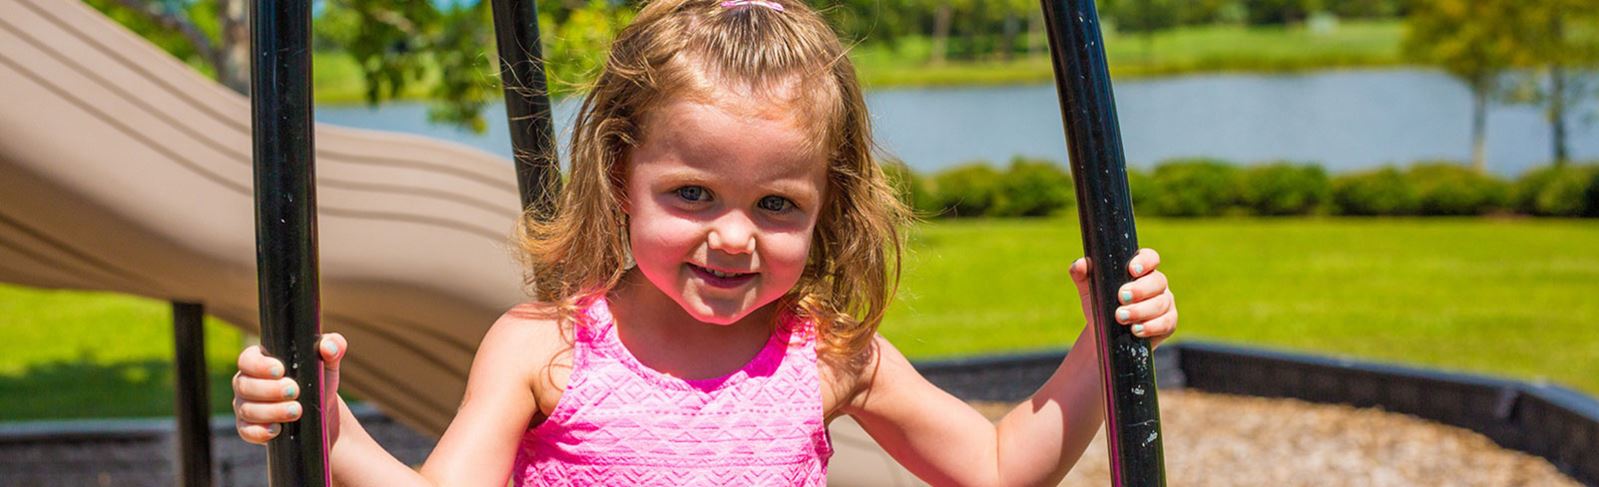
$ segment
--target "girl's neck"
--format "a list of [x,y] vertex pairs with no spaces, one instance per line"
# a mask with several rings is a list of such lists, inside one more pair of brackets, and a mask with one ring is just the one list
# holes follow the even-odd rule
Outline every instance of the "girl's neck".
[[734,323],[726,325],[706,323],[696,319],[668,296],[650,283],[636,269],[628,272],[607,297],[620,337],[636,358],[655,369],[685,378],[713,377],[737,369],[758,354],[770,337],[777,317],[777,303],[769,304],[753,311]]

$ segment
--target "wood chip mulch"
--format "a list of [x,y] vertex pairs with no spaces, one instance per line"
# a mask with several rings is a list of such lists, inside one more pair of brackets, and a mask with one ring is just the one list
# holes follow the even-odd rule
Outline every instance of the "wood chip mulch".
[[[1182,390],[1162,390],[1159,395],[1167,484],[1173,486],[1406,486],[1429,485],[1470,486],[1581,486],[1542,458],[1503,448],[1476,432],[1377,409],[1311,403],[1297,400],[1224,395]],[[1061,486],[1082,487],[1111,485],[1103,429]],[[995,420],[1008,411],[1011,405],[977,404],[981,412]]]

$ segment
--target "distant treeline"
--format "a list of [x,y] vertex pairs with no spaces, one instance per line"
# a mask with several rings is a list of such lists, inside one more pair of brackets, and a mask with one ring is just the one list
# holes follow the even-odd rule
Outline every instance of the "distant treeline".
[[[1038,2],[1031,0],[831,0],[810,2],[823,9],[843,35],[863,40],[867,43],[896,44],[905,38],[925,37],[933,40],[933,60],[996,58],[1007,59],[1013,55],[1040,51],[1045,48],[1042,11]],[[1097,8],[1106,25],[1120,32],[1149,33],[1189,25],[1229,24],[1258,26],[1300,24],[1318,15],[1352,19],[1396,18],[1408,14],[1413,0],[1100,0]]]
[[[1455,216],[1505,214],[1562,217],[1599,217],[1599,163],[1548,166],[1532,170],[1513,180],[1482,173],[1462,163],[1450,161],[1422,161],[1405,168],[1389,167],[1330,176],[1320,165],[1282,161],[1243,166],[1215,159],[1190,158],[1161,161],[1151,172],[1129,168],[1128,178],[1135,211],[1140,215],[1175,217],[1333,215],[1352,216]],[[891,162],[884,165],[904,201],[924,217],[938,218],[1047,216],[1075,207],[1074,185],[1070,175],[1060,165],[1040,159],[1015,158],[1003,171],[983,161],[962,165],[927,175],[916,174],[902,163]]]

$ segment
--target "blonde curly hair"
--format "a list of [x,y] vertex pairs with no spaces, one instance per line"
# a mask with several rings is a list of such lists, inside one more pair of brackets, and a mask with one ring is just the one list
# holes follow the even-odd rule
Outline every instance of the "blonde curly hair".
[[526,284],[537,299],[556,306],[562,319],[571,319],[581,298],[613,288],[623,277],[627,246],[622,202],[626,200],[624,177],[628,153],[643,139],[642,126],[647,114],[674,99],[707,99],[716,92],[734,87],[769,96],[781,88],[795,94],[788,102],[817,137],[808,142],[828,160],[826,197],[802,278],[780,303],[816,323],[825,358],[848,359],[867,349],[898,286],[902,248],[902,229],[911,217],[878,165],[865,103],[854,69],[838,36],[818,13],[797,0],[773,0],[780,9],[758,3],[711,0],[659,0],[648,3],[614,41],[604,66],[583,100],[571,138],[571,169],[550,220],[524,217],[516,238],[526,267]]

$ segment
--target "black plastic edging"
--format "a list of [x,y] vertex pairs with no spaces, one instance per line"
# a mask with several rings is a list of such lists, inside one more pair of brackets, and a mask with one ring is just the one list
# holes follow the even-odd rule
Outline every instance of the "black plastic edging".
[[1476,431],[1505,447],[1545,458],[1563,472],[1588,485],[1599,485],[1599,401],[1564,387],[1467,374],[1210,343],[1183,342],[1180,346],[1180,366],[1188,387],[1206,391],[1257,396],[1291,398],[1313,402],[1346,404],[1359,407],[1378,407]]
[[[1188,388],[1211,392],[1381,408],[1479,432],[1503,447],[1539,456],[1585,485],[1599,486],[1599,401],[1580,392],[1553,384],[1537,384],[1492,377],[1216,343],[1185,341],[1155,349],[1156,380],[1160,388]],[[916,362],[915,367],[933,383],[964,400],[1013,402],[1027,399],[1057,368],[1068,351],[1051,350],[1022,353]]]

